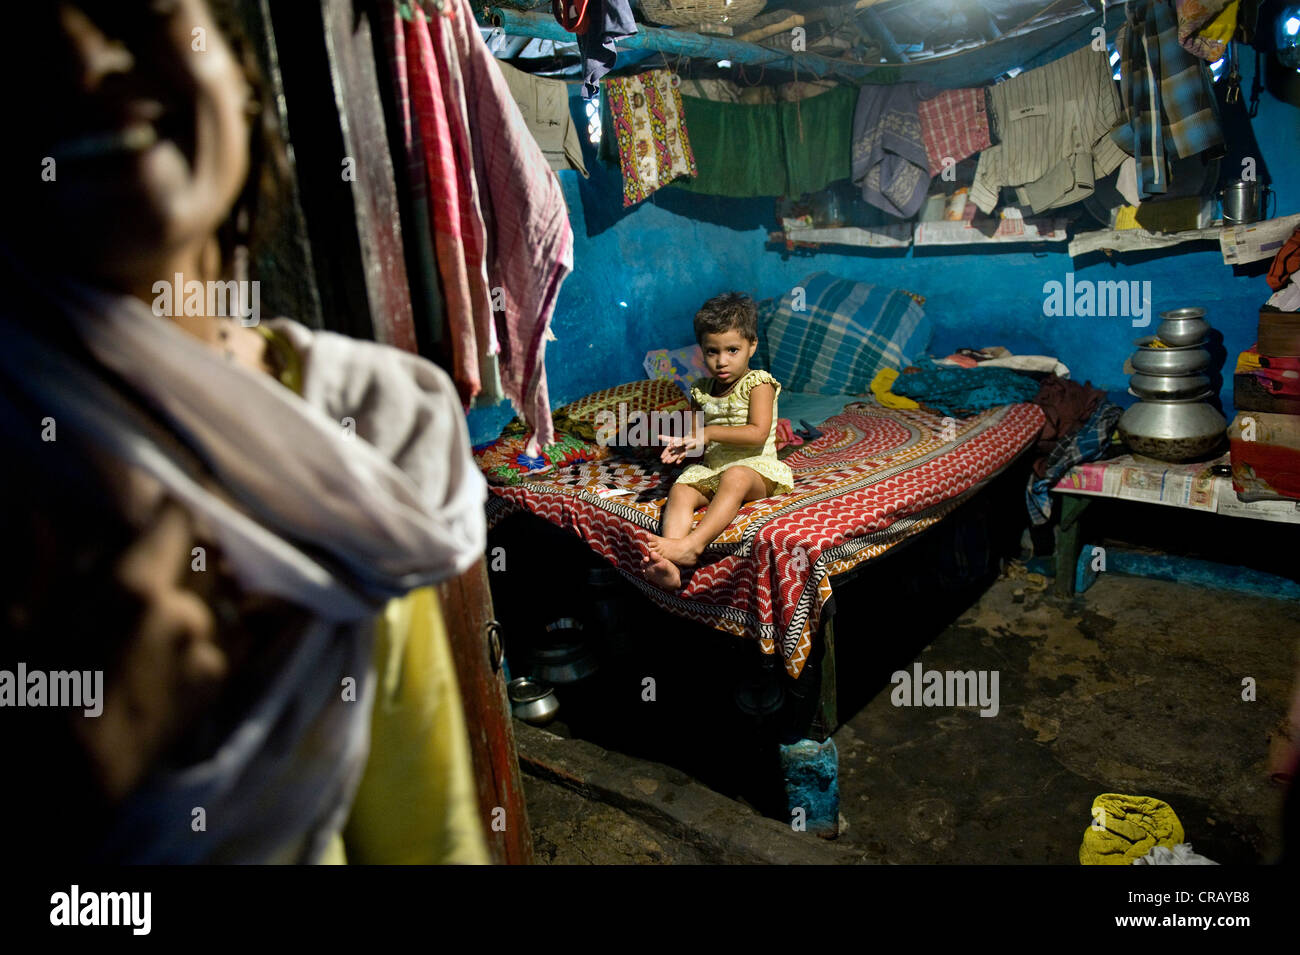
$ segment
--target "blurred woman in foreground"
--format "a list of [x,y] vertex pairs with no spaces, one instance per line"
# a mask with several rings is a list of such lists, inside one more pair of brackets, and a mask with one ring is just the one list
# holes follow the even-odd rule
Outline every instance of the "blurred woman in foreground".
[[[339,839],[367,763],[374,687],[374,620],[388,608],[384,647],[406,660],[412,643],[392,630],[439,613],[429,589],[397,606],[389,602],[468,569],[484,551],[484,483],[471,459],[463,415],[449,376],[428,362],[390,348],[312,331],[287,320],[254,323],[211,308],[236,275],[236,249],[258,223],[268,164],[277,158],[263,122],[270,114],[227,0],[84,0],[19,6],[15,33],[33,56],[1,66],[19,97],[2,160],[13,199],[0,238],[5,295],[0,303],[0,425],[13,461],[4,474],[2,603],[7,635],[0,670],[103,672],[102,714],[88,717],[83,708],[0,708],[0,735],[25,784],[5,787],[4,806],[24,856],[116,862],[313,862],[339,859]],[[482,835],[472,811],[461,832],[442,836],[436,856],[453,861],[482,861]],[[419,716],[453,713],[457,722],[434,731],[464,735],[455,707],[424,705]],[[419,786],[401,785],[400,799],[413,799]],[[430,650],[415,646],[427,676]],[[450,761],[466,766],[463,745]]]

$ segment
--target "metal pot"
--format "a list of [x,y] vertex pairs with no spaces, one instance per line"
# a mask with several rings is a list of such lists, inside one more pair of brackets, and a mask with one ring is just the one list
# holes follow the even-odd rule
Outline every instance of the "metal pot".
[[1118,429],[1127,446],[1134,452],[1164,461],[1179,462],[1196,459],[1216,449],[1223,439],[1227,424],[1224,417],[1212,407],[1198,400],[1144,400],[1127,409],[1118,422]]
[[1153,375],[1138,373],[1130,376],[1130,388],[1133,394],[1142,399],[1201,399],[1210,395],[1210,378],[1202,374],[1184,375]]
[[563,685],[578,682],[595,673],[598,668],[597,660],[583,641],[583,624],[574,618],[565,617],[546,625],[546,633],[557,642],[533,650],[533,671],[540,679],[555,685]]
[[1142,346],[1132,355],[1131,362],[1136,372],[1149,375],[1192,375],[1204,371],[1210,364],[1210,354],[1206,349],[1195,347],[1178,347],[1161,349]]
[[1181,308],[1161,313],[1162,321],[1156,330],[1156,336],[1166,344],[1174,346],[1186,346],[1197,345],[1203,342],[1210,329],[1210,325],[1204,318],[1205,310],[1201,308]]
[[518,718],[533,725],[544,725],[554,719],[559,709],[559,702],[552,687],[544,682],[527,677],[512,680],[507,687],[513,715]]

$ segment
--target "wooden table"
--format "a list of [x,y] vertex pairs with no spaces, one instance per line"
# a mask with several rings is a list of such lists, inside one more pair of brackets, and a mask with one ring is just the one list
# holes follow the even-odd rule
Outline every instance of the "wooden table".
[[1227,452],[1215,460],[1194,464],[1175,464],[1129,455],[1082,464],[1071,469],[1051,490],[1061,495],[1062,513],[1056,541],[1056,591],[1070,597],[1076,592],[1075,573],[1082,544],[1080,537],[1080,519],[1094,499],[1106,497],[1188,509],[1210,514],[1285,523],[1300,524],[1300,502],[1280,501],[1242,502],[1233,489],[1230,477],[1212,473],[1212,468],[1230,463]]

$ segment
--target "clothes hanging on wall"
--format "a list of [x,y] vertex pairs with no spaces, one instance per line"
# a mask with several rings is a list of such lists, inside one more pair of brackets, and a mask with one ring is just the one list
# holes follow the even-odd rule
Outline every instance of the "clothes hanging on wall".
[[672,83],[670,70],[662,69],[606,81],[605,88],[613,125],[603,133],[616,141],[624,186],[622,204],[626,207],[636,204],[664,185],[682,176],[695,176],[697,171],[688,130],[684,120],[682,98]]
[[466,0],[444,0],[434,16],[416,5],[389,4],[394,70],[403,145],[408,153],[408,167],[421,175],[412,185],[413,198],[425,192],[445,302],[445,337],[453,378],[465,407],[495,405],[505,396],[535,428],[535,440],[548,443],[553,437],[543,362],[549,322],[561,282],[572,269],[573,238],[560,186],[511,93],[503,73],[483,41]]
[[476,213],[466,207],[472,200],[468,183],[463,182],[457,164],[452,128],[456,110],[448,103],[428,18],[417,4],[409,21],[398,16],[396,22],[403,32],[412,122],[418,126],[424,150],[424,165],[437,260],[447,307],[446,313],[453,364],[452,376],[466,408],[481,389],[473,314],[475,307],[482,307],[481,288],[471,288],[472,277],[477,280],[478,263],[473,261],[474,231],[470,226],[469,248],[466,244],[466,226]]
[[544,360],[549,325],[561,285],[573,268],[573,235],[561,186],[533,137],[476,25],[468,0],[444,0],[450,14],[447,23],[464,77],[468,120],[473,133],[473,162],[487,229],[489,274],[501,351],[501,382],[504,393],[533,429],[531,453],[554,440]]
[[990,105],[1000,142],[981,152],[969,198],[987,215],[998,205],[1000,187],[1016,187],[1016,202],[1036,213],[1077,202],[1093,194],[1096,181],[1114,171],[1129,154],[1109,134],[1122,122],[1121,102],[1116,92],[1108,59],[1088,45],[1050,64],[1019,75],[990,89]]
[[1177,20],[1173,8],[1166,2],[1136,0],[1126,6],[1128,20],[1116,37],[1116,49],[1120,55],[1122,100],[1128,111],[1128,122],[1112,132],[1111,140],[1137,160],[1137,182],[1141,198],[1167,193],[1171,189],[1170,159],[1191,157],[1223,145],[1223,136],[1208,66],[1180,45]]
[[845,85],[798,101],[761,105],[736,104],[682,96],[698,171],[696,179],[675,181],[673,187],[703,194],[736,197],[796,196],[821,190],[831,182],[850,177],[850,138],[857,91]]
[[916,214],[924,202],[930,181],[929,162],[918,111],[917,89],[914,83],[893,85],[863,85],[859,91],[852,127],[852,178],[861,188],[866,201],[892,215],[907,218]]
[[401,146],[400,155],[394,157],[395,176],[403,177],[409,203],[402,211],[409,224],[402,237],[413,258],[408,264],[408,272],[417,319],[422,318],[426,323],[425,335],[421,336],[423,353],[449,372],[454,367],[445,333],[445,306],[440,286],[430,213],[423,144],[412,114],[406,56],[404,27],[397,6],[392,4],[386,12],[386,28],[381,31],[390,63],[395,97],[393,116]]
[[590,0],[591,12],[588,28],[578,35],[578,45],[582,57],[584,80],[581,93],[586,100],[597,96],[600,81],[615,65],[617,52],[616,43],[618,39],[637,34],[638,29],[631,7],[630,0]]
[[533,136],[553,170],[573,169],[585,177],[589,175],[583,160],[579,131],[570,112],[568,86],[564,82],[531,75],[500,60],[495,60]]
[[966,88],[940,91],[932,97],[921,99],[917,107],[922,136],[929,162],[930,177],[940,174],[945,167],[945,158],[954,164],[988,148],[991,144],[985,88]]
[[472,152],[472,135],[468,114],[468,102],[461,62],[453,46],[447,16],[431,18],[431,31],[446,103],[457,172],[467,273],[470,279],[475,352],[477,357],[480,390],[473,404],[480,406],[495,406],[504,397],[500,381],[499,360],[500,347],[492,311],[491,292],[486,264],[487,236]]

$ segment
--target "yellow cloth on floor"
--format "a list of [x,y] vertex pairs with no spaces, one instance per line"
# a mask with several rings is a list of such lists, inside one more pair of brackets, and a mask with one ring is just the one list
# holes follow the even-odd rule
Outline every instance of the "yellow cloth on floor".
[[1184,841],[1184,830],[1172,807],[1160,800],[1150,797],[1115,794],[1101,794],[1093,802],[1093,822],[1085,833],[1079,852],[1080,863],[1087,865],[1127,865],[1144,856],[1155,846],[1172,847]]
[[893,394],[891,389],[899,374],[898,370],[885,368],[879,371],[873,379],[870,385],[870,391],[879,403],[884,407],[896,409],[919,409],[919,404],[913,399]]
[[325,861],[367,864],[490,864],[490,860],[475,785],[466,726],[445,624],[436,590],[428,586],[389,603],[377,625],[375,659],[378,681],[373,716],[370,756],[342,839],[347,851],[333,846]]

